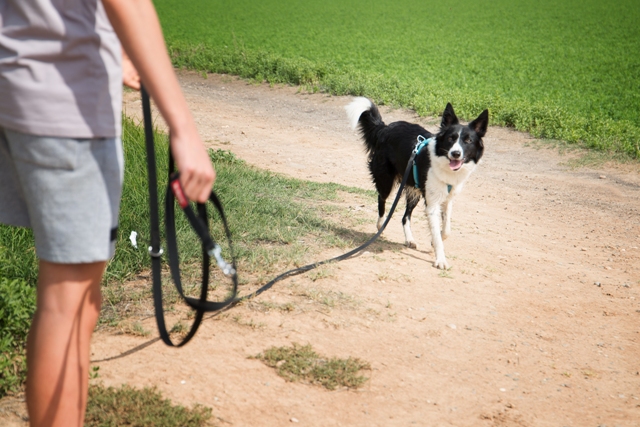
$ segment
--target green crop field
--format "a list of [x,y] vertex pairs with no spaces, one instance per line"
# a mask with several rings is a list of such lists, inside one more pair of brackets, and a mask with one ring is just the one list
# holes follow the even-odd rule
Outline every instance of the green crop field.
[[274,82],[294,83],[337,94],[366,95],[381,103],[412,108],[421,114],[440,114],[449,100],[463,117],[470,118],[489,107],[493,122],[529,131],[537,137],[563,140],[594,148],[622,152],[640,159],[640,0],[623,0],[615,2],[564,0],[531,2],[520,0],[484,2],[461,0],[451,2],[398,0],[388,1],[338,0],[309,1],[283,0],[278,1],[154,0],[176,65],[204,71],[229,73]]

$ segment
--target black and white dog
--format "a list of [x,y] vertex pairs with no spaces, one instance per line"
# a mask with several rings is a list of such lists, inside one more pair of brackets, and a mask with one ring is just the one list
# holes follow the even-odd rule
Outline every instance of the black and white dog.
[[476,119],[467,125],[460,124],[451,104],[447,104],[443,114],[439,132],[434,135],[419,125],[401,121],[387,125],[383,122],[378,109],[368,98],[359,97],[345,107],[353,130],[359,127],[368,155],[368,165],[374,183],[378,192],[378,208],[379,218],[376,226],[380,229],[384,221],[385,203],[395,184],[401,181],[412,153],[418,144],[423,147],[415,157],[415,166],[406,183],[406,209],[402,221],[407,247],[417,248],[410,227],[411,215],[421,196],[425,198],[435,256],[434,266],[440,269],[450,268],[445,256],[443,241],[450,235],[452,202],[478,164],[484,152],[483,138],[488,126],[488,110],[483,111]]

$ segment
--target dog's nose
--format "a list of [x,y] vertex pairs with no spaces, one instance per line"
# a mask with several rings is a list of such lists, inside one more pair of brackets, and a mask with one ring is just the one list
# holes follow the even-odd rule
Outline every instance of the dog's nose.
[[452,151],[450,154],[453,159],[459,159],[461,156],[461,152],[459,151]]

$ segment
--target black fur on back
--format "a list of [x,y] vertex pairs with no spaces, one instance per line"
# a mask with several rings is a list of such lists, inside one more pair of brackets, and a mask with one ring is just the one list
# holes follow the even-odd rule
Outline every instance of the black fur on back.
[[[403,121],[394,122],[388,125],[384,123],[377,107],[372,103],[370,108],[362,113],[359,119],[358,128],[364,140],[368,156],[369,170],[379,193],[388,196],[395,182],[401,180],[413,151],[419,135],[428,139],[434,135],[419,125]],[[424,183],[429,165],[429,156],[425,147],[416,158],[422,176],[419,176],[419,181]],[[408,177],[407,186],[415,186],[413,174]]]

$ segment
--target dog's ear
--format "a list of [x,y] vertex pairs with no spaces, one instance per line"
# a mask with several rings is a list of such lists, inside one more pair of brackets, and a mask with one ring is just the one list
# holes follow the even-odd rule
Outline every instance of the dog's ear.
[[441,129],[443,129],[451,125],[458,124],[459,122],[458,118],[457,117],[451,104],[452,103],[447,103],[447,105],[443,113],[441,125]]
[[489,117],[488,110],[485,109],[474,121],[469,124],[469,128],[473,129],[480,138],[484,137],[486,133],[488,122]]

